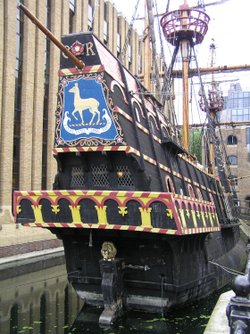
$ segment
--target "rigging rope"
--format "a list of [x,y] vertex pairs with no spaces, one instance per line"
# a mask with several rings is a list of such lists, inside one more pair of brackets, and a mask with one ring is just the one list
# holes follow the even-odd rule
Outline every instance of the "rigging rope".
[[137,0],[136,6],[135,6],[134,10],[128,30],[124,45],[121,54],[121,59],[120,59],[123,65],[125,63],[126,57],[127,48],[130,42],[131,37],[132,33],[133,26],[137,12],[140,1],[141,0]]
[[237,276],[238,275],[242,275],[244,276],[245,274],[236,270],[233,269],[217,263],[212,261],[207,261],[210,263],[219,267],[223,270],[229,273],[230,274]]
[[[232,220],[237,214],[237,209],[235,206],[234,198],[236,197],[236,193],[231,186],[230,182],[229,182],[226,174],[225,167],[223,161],[223,157],[225,158],[222,151],[221,146],[225,149],[224,145],[222,140],[221,144],[215,132],[216,119],[212,119],[209,108],[208,101],[206,97],[204,86],[202,81],[200,72],[196,56],[194,47],[192,46],[194,54],[194,59],[195,59],[198,76],[200,83],[201,90],[204,101],[205,109],[208,121],[208,129],[213,141],[215,152],[215,159],[217,164],[218,172],[222,186],[224,187],[224,191],[229,195],[223,199],[224,204],[227,215]],[[220,135],[220,129],[219,132]]]

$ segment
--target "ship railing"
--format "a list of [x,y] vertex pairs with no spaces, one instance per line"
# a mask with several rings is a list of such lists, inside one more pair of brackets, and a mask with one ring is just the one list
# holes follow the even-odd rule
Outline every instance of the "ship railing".
[[165,192],[115,191],[87,190],[86,191],[76,190],[50,191],[34,191],[26,192],[18,191],[14,193],[14,214],[16,222],[29,226],[48,228],[108,229],[133,231],[174,235],[182,235],[215,232],[221,228],[214,203]]

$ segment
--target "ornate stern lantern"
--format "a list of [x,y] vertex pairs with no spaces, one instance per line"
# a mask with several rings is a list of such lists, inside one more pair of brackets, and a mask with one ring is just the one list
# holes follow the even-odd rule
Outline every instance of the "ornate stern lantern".
[[166,13],[161,20],[162,29],[166,40],[175,47],[175,55],[177,54],[179,47],[181,48],[182,64],[183,92],[183,145],[186,150],[188,150],[189,144],[189,101],[188,78],[189,72],[190,50],[194,45],[201,44],[208,29],[209,17],[205,12],[197,8],[190,8],[186,0],[185,0],[183,5],[180,6],[179,10]]

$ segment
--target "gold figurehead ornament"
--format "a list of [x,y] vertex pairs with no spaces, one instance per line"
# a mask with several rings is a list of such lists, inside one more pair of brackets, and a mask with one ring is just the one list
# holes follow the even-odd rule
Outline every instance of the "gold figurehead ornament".
[[104,260],[109,260],[114,259],[117,253],[117,252],[116,248],[112,242],[105,242],[102,244],[101,253]]

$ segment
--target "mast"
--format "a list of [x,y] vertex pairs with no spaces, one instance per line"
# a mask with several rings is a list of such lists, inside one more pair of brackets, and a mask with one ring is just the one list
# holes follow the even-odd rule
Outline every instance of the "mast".
[[[217,120],[217,113],[223,109],[224,101],[222,94],[218,87],[218,83],[215,81],[214,72],[212,72],[211,81],[211,86],[209,90],[208,91],[208,97],[207,101],[210,118],[213,128],[215,129],[216,124]],[[208,169],[209,173],[214,174],[215,174],[215,158],[213,137],[211,133],[209,135],[209,156]],[[210,46],[211,58],[211,67],[213,67],[215,62],[215,45],[213,41]],[[202,111],[206,112],[206,103],[205,98],[201,93],[201,97],[199,103],[200,107]]]
[[209,16],[201,10],[194,8],[190,8],[186,0],[184,0],[184,4],[180,6],[179,10],[164,14],[161,20],[161,24],[165,38],[171,44],[178,50],[179,46],[181,51],[182,65],[183,94],[183,138],[182,143],[184,148],[188,151],[189,145],[189,87],[188,89],[189,66],[191,50],[196,44],[200,44],[203,40],[208,28]]

